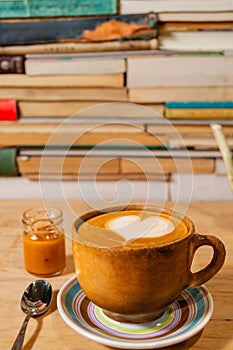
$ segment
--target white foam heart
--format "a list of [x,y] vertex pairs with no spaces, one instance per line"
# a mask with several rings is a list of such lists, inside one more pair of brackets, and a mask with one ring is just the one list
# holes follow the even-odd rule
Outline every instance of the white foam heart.
[[145,219],[141,220],[139,216],[135,215],[127,215],[110,220],[106,223],[106,227],[109,228],[125,238],[125,240],[129,240],[136,239],[140,237],[160,237],[164,235],[168,234],[174,230],[174,224],[170,221],[164,218],[157,216],[152,216]]

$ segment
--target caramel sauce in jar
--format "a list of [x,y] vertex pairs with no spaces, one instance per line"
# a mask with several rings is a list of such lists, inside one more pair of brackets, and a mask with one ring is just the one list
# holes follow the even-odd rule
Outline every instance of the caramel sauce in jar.
[[61,273],[64,269],[66,264],[65,247],[65,239],[62,225],[63,223],[63,218],[62,213],[59,209],[53,208],[46,209],[40,208],[33,208],[24,212],[23,215],[22,221],[24,228],[23,237],[24,259],[25,269],[30,273],[37,275],[47,276]]

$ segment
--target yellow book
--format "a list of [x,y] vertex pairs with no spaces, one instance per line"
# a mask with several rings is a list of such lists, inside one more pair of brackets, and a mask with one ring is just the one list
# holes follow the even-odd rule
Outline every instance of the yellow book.
[[51,87],[55,88],[62,87],[60,88],[68,87],[66,88],[73,87],[124,87],[124,75],[120,73],[117,74],[77,75],[56,75],[34,76],[29,76],[25,74],[7,74],[7,79],[5,74],[0,75],[0,86],[3,87],[13,88],[22,87],[31,87],[38,88],[36,87],[46,88]]
[[121,167],[123,174],[139,173],[144,172],[147,174],[156,173],[160,174],[173,173],[194,173],[205,174],[214,172],[215,164],[214,159],[208,158],[202,159],[204,158],[194,158],[190,159],[182,158],[163,158],[157,157],[156,159],[150,158],[135,158],[131,160],[122,159],[121,163]]
[[164,105],[160,104],[138,105],[125,102],[110,102],[106,103],[106,101],[90,101],[86,100],[80,101],[24,101],[18,101],[18,105],[20,118],[55,117],[68,117],[75,114],[75,115],[85,117],[101,117],[122,119],[133,118],[131,119],[140,118],[145,119],[150,118],[154,118],[158,115],[163,117],[164,111]]
[[233,108],[181,108],[166,108],[165,110],[165,114],[166,118],[171,119],[229,119],[233,118]]
[[49,143],[51,145],[73,145],[90,146],[103,144],[106,146],[136,146],[140,145],[153,146],[160,146],[166,144],[167,140],[161,137],[157,137],[147,132],[142,128],[131,125],[120,125],[108,124],[93,128],[93,125],[81,125],[78,123],[68,123],[57,129],[60,124],[52,123],[29,123],[8,122],[0,124],[0,146],[4,147],[9,146],[32,145],[45,145]]
[[17,88],[14,87],[10,88],[0,88],[0,99],[11,99],[33,101],[62,101],[80,101],[84,100],[91,101],[127,101],[127,93],[126,88],[122,87],[118,88],[105,88],[107,87],[99,88],[79,88],[57,87],[50,88],[46,87],[36,88],[33,87]]
[[233,86],[187,86],[183,87],[179,86],[173,87],[168,86],[166,87],[156,87],[132,88],[128,89],[129,98],[129,102],[140,103],[162,103],[170,101],[227,101],[232,100],[233,96]]

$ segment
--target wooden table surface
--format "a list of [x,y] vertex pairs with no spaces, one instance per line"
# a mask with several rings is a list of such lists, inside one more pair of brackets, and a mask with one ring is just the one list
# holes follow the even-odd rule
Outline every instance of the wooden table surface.
[[[177,350],[196,349],[209,350],[207,349],[228,350],[233,349],[233,261],[233,202],[192,202],[189,207],[187,215],[194,221],[197,232],[213,234],[220,238],[226,246],[227,254],[225,263],[221,271],[206,284],[214,299],[214,311],[211,319],[203,331],[182,343],[166,348]],[[40,206],[40,201],[32,200],[19,201],[3,200],[0,203],[0,234],[1,238],[0,290],[1,309],[0,326],[1,332],[0,349],[10,349],[12,345],[24,318],[20,305],[21,296],[24,289],[36,277],[27,273],[24,269],[22,242],[21,216],[25,209]],[[34,349],[62,350],[75,349],[80,350],[84,349],[103,350],[108,348],[78,334],[66,325],[58,313],[56,302],[56,296],[59,290],[66,280],[75,275],[74,270],[71,251],[71,240],[67,237],[67,268],[63,275],[49,278],[54,290],[54,298],[50,310],[44,315],[36,319],[31,319],[27,329],[23,350]],[[211,252],[209,247],[199,249],[194,262],[194,269],[202,267],[209,261]],[[71,212],[63,202],[45,203],[63,210],[65,223],[68,227],[72,218]],[[87,204],[80,202],[70,202],[70,207],[77,213],[85,212],[88,208]]]

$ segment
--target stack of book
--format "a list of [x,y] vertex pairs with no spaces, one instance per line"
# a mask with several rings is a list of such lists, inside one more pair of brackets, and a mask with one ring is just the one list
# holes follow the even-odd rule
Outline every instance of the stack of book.
[[[79,58],[68,56],[57,57],[53,56],[48,57],[43,56],[43,58],[26,58],[24,62],[25,66],[25,74],[8,74],[6,80],[6,74],[0,75],[0,99],[15,99],[18,103],[22,118],[25,114],[25,109],[28,110],[26,101],[37,102],[32,111],[32,117],[37,113],[40,117],[40,111],[38,103],[40,100],[43,109],[43,103],[50,101],[61,101],[80,102],[74,107],[84,108],[93,104],[93,101],[99,102],[110,101],[126,101],[127,97],[126,90],[124,86],[125,62],[124,58],[93,57],[87,58],[83,57]],[[70,111],[72,113],[79,111],[71,106],[64,116],[68,116]],[[51,113],[51,108],[48,108],[48,117]],[[57,113],[54,109],[52,113]],[[28,105],[32,106],[32,103]]]
[[[75,179],[80,172],[86,180],[98,172],[98,179],[112,179],[125,177],[135,179],[145,179],[145,173],[154,178],[161,178],[161,173],[167,181],[176,172],[207,174],[214,173],[220,154],[210,126],[214,122],[221,123],[231,148],[233,145],[233,0],[194,0],[140,0],[82,1],[78,0],[64,1],[27,0],[11,1],[0,1],[0,32],[4,33],[0,38],[0,159],[0,173],[7,175],[21,174],[32,179],[44,178],[55,179],[61,169],[60,161],[69,146],[71,151],[62,167],[64,179]],[[87,156],[90,149],[99,146],[102,153],[92,156]],[[45,168],[39,169],[42,155],[48,158]],[[82,162],[87,157],[89,162],[84,171],[80,171]],[[150,156],[140,151],[145,149],[151,151]],[[49,155],[43,152],[45,144],[49,150]],[[176,150],[173,157],[170,152]],[[186,147],[190,152],[187,156]]]
[[158,18],[161,23],[159,37],[159,49],[179,51],[198,51],[207,51],[216,52],[224,50],[233,50],[232,32],[233,10],[233,0],[187,0],[146,0],[142,1],[138,0],[120,0],[122,13],[126,14],[135,13],[139,13],[142,11],[153,11],[158,13]]
[[0,32],[5,34],[0,36],[0,89],[0,120],[11,120],[6,110],[7,100],[10,105],[15,101],[17,110],[15,118],[21,121],[25,118],[48,118],[52,117],[65,118],[94,105],[110,101],[127,101],[127,90],[125,85],[126,67],[126,58],[124,51],[157,49],[157,18],[155,14],[120,15],[117,10],[118,4],[116,0],[104,2],[98,0],[92,1],[79,1],[73,0],[68,3],[63,0],[57,2],[51,1],[26,0],[14,2],[5,0],[0,2]]
[[[223,1],[219,2],[214,0],[203,1],[163,0],[153,1],[121,0],[121,6],[123,14],[137,13],[142,9],[156,11],[158,18],[158,49],[159,54],[155,55],[129,57],[127,61],[127,84],[130,102],[148,104],[160,103],[164,105],[164,117],[171,121],[174,125],[178,125],[185,145],[190,148],[212,149],[217,147],[216,142],[212,134],[209,124],[217,122],[225,126],[226,135],[230,145],[232,145],[233,77],[232,73],[233,61],[233,1]],[[170,138],[169,147],[179,147],[179,143],[175,142]],[[148,126],[147,130],[152,131],[156,130],[155,126]]]
[[[13,55],[67,53],[96,52],[108,52],[155,49],[157,48],[157,17],[155,13],[147,13],[123,15],[117,13],[115,7],[118,1],[110,0],[106,3],[99,0],[91,1],[77,1],[76,5],[73,9],[75,14],[79,11],[79,16],[71,15],[73,17],[67,17],[66,11],[67,1],[63,0],[56,2],[52,1],[50,5],[47,1],[36,0],[38,12],[33,12],[29,11],[28,18],[19,18],[13,19],[10,10],[8,18],[0,19],[0,31],[5,34],[0,36],[0,54]],[[59,8],[59,3],[63,8],[63,17],[54,17],[49,10]],[[0,6],[11,2],[13,7],[17,7],[18,2],[5,0],[0,2]],[[30,5],[35,0],[23,0]],[[113,8],[109,7],[109,3],[113,5]],[[85,12],[89,11],[89,17]],[[48,9],[43,11],[44,7]],[[95,7],[99,2],[99,6]]]
[[[233,103],[233,77],[232,73],[233,61],[233,56],[214,55],[208,54],[194,55],[184,54],[171,53],[144,57],[138,56],[128,58],[127,82],[129,94],[129,98],[131,102],[148,104],[161,103],[165,106],[164,114],[172,123],[187,126],[190,132],[181,133],[187,147],[216,147],[216,142],[208,125],[212,122],[220,122],[222,125],[229,126],[227,137],[232,139]],[[148,130],[152,130],[149,125]],[[202,131],[200,134],[200,126]]]
[[[0,173],[4,175],[23,175],[33,179],[38,178],[40,170],[40,163],[44,148],[49,143],[56,153],[53,157],[49,156],[49,162],[41,172],[42,177],[53,179],[59,176],[58,159],[62,159],[59,151],[68,147],[74,147],[76,151],[93,147],[107,142],[110,147],[122,147],[130,141],[140,144],[161,144],[160,140],[155,139],[145,131],[144,125],[140,128],[118,124],[104,125],[110,120],[124,119],[126,105],[112,105],[112,102],[125,103],[128,99],[125,82],[126,72],[126,57],[124,52],[157,49],[157,14],[121,15],[118,11],[118,4],[116,0],[104,2],[98,0],[92,1],[48,1],[27,0],[23,1],[0,1],[0,31],[5,34],[0,37],[0,115],[1,125],[0,150]],[[64,179],[73,179],[84,156],[77,153],[72,159],[68,157],[64,164]],[[120,176],[119,160],[111,162],[100,171],[100,176]],[[84,172],[85,178],[96,172],[96,160],[107,160],[105,156],[100,158],[90,157],[91,163]],[[61,131],[56,132],[60,125],[68,116],[70,120]],[[140,118],[146,115],[135,110],[134,117]],[[100,126],[97,118],[106,118]],[[101,108],[105,102],[111,102],[109,106]]]

